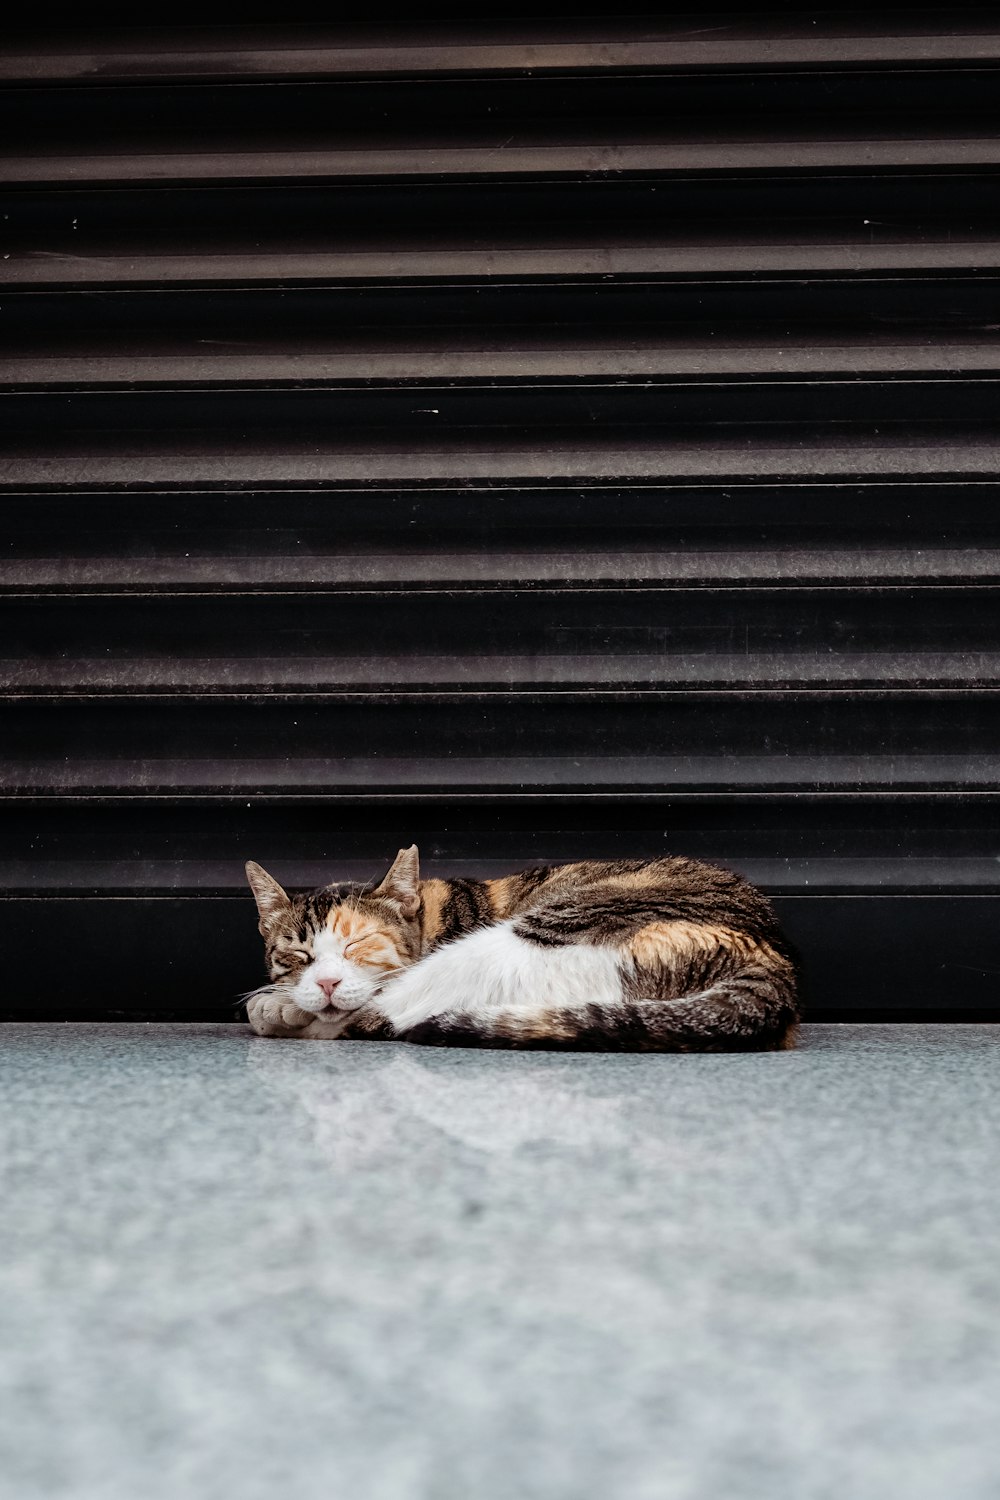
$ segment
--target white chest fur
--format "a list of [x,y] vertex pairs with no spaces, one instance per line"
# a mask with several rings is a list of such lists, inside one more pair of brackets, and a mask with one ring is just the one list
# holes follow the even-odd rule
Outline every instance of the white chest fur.
[[399,1031],[440,1016],[463,1016],[485,1022],[500,1013],[550,1010],[582,1010],[590,1004],[617,1004],[622,998],[615,950],[582,945],[542,947],[519,938],[508,921],[463,936],[431,954],[388,984],[378,997],[378,1008]]

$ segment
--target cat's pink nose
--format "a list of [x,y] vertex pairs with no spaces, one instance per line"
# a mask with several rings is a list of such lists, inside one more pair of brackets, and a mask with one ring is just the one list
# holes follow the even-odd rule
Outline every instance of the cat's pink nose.
[[318,986],[324,994],[328,1002],[332,999],[333,992],[339,985],[341,981],[337,978],[325,978],[315,980]]

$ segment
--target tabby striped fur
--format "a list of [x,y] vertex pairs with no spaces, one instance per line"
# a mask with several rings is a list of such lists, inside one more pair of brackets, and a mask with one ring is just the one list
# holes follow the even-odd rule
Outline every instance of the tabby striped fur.
[[798,1016],[799,965],[769,902],[755,887],[729,870],[681,857],[580,863],[536,868],[494,880],[420,880],[417,849],[402,850],[381,884],[329,886],[307,896],[290,897],[259,865],[247,865],[259,912],[272,982],[248,998],[248,1019],[259,1034],[315,1038],[382,1037],[429,1044],[497,1047],[683,1051],[780,1049],[793,1045]]

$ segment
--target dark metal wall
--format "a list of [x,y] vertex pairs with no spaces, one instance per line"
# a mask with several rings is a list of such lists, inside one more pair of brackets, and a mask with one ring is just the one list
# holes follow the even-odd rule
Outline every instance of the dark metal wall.
[[815,1018],[974,1019],[998,1014],[1000,454],[1000,19],[946,10],[438,25],[403,34],[261,29],[10,37],[0,60],[2,663],[0,930],[6,1016],[222,1016],[259,974],[258,940],[241,862],[252,855],[293,885],[373,872],[402,842],[418,840],[431,871],[494,872],[541,860],[679,850],[735,864],[772,891],[811,968]]

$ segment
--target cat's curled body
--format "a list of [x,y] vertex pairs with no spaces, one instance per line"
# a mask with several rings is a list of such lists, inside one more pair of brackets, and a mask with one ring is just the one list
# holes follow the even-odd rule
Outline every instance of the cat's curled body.
[[530,870],[491,881],[420,879],[416,847],[401,851],[381,884],[332,886],[291,898],[259,865],[248,863],[247,874],[257,902],[271,983],[247,998],[249,1023],[259,1035],[323,1039],[392,1038],[413,1042],[494,1047],[680,1051],[771,1050],[793,1046],[798,1018],[799,965],[766,897],[732,871],[682,857],[579,863]]

